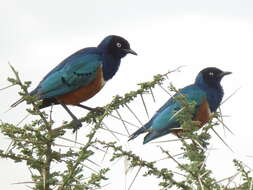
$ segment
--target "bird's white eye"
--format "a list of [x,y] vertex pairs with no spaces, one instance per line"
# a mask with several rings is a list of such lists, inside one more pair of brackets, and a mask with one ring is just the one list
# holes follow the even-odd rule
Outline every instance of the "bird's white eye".
[[214,76],[214,73],[213,72],[209,72],[209,76]]
[[121,46],[121,43],[118,42],[117,44],[116,42],[116,46],[119,48],[121,48],[122,44]]

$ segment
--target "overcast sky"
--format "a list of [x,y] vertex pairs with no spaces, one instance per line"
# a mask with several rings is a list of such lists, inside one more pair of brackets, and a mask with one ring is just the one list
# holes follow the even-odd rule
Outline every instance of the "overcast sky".
[[[242,88],[231,99],[222,106],[223,114],[231,116],[225,118],[225,123],[235,134],[224,133],[222,127],[216,128],[218,132],[235,151],[233,154],[214,134],[210,148],[216,149],[210,152],[208,164],[218,179],[228,176],[235,171],[231,159],[239,158],[249,165],[253,163],[253,153],[251,140],[253,131],[250,120],[252,116],[252,98],[251,94],[253,90],[252,80],[253,24],[253,2],[242,0],[219,0],[206,1],[202,0],[154,1],[143,0],[133,1],[108,0],[104,1],[95,0],[89,1],[80,0],[70,1],[58,0],[50,1],[16,0],[1,1],[0,8],[0,61],[1,65],[0,88],[8,85],[6,78],[12,75],[8,65],[9,61],[19,72],[22,79],[33,81],[31,89],[36,86],[43,76],[62,60],[74,52],[84,47],[95,46],[107,35],[114,34],[123,36],[130,42],[131,48],[137,52],[138,56],[129,55],[123,59],[120,69],[116,75],[97,96],[85,103],[93,107],[106,104],[110,101],[113,95],[124,93],[137,88],[137,83],[151,79],[153,75],[171,70],[181,65],[186,65],[179,73],[174,73],[164,85],[168,86],[170,82],[180,88],[193,82],[197,73],[204,68],[210,66],[215,66],[227,71],[232,71],[234,75],[226,76],[222,82],[225,92],[225,99],[238,88]],[[22,164],[14,164],[10,161],[0,160],[1,171],[0,176],[1,188],[7,190],[24,189],[23,185],[10,185],[17,182],[29,181],[29,173]],[[12,102],[18,99],[18,88],[12,88],[0,92],[1,105],[0,110],[0,119],[6,122],[18,123],[25,115],[25,103],[8,113],[4,113]],[[139,154],[145,159],[152,160],[158,159],[161,154],[150,154],[150,152],[159,152],[155,144],[142,145],[143,135],[133,142],[127,143],[127,137],[121,137],[122,144]],[[123,189],[125,185],[123,162],[118,162],[112,169],[110,182],[113,183],[104,189]],[[148,107],[151,115],[170,97],[158,88],[155,92],[157,99],[156,103],[150,102]],[[145,185],[151,189],[156,189],[157,184],[151,180],[148,181],[140,177],[133,186],[133,190],[145,187]],[[59,125],[63,118],[70,119],[62,108],[56,106],[54,118]],[[180,149],[180,142],[163,144],[168,149],[175,152]],[[148,121],[144,109],[136,109],[143,123]],[[0,147],[4,149],[8,146],[8,140],[0,135]],[[70,108],[79,116],[83,116],[86,112],[77,108]],[[176,139],[171,134],[159,140]],[[171,166],[171,162],[163,163],[162,167]],[[81,129],[79,135],[79,141],[84,134]],[[130,176],[127,180],[128,186],[132,179]],[[74,139],[74,135],[69,134],[68,138]],[[104,132],[107,136],[111,134]],[[128,129],[133,132],[133,128]]]

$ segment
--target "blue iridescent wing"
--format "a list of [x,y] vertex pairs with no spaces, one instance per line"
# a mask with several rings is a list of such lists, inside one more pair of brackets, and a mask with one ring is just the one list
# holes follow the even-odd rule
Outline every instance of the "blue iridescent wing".
[[[179,111],[182,107],[179,102],[174,99],[175,96],[179,96],[176,94],[166,102],[156,113],[151,119],[148,123],[146,123],[143,127],[139,129],[131,135],[129,140],[136,138],[139,135],[143,133],[148,132],[144,139],[144,144],[154,139],[164,135],[170,133],[172,129],[180,127],[179,126],[179,124],[176,119],[175,114],[178,110]],[[190,102],[194,101],[196,104],[195,109],[197,113],[198,108],[201,104],[206,98],[206,93],[195,85],[190,85],[180,90],[180,93],[185,95],[187,100]]]
[[[169,129],[178,127],[178,125],[176,121],[176,117],[174,117],[175,112],[176,112],[181,109],[181,107],[180,103],[173,98],[171,98],[159,109],[152,119],[152,123],[149,123],[151,129],[160,130],[167,130]],[[206,93],[202,90],[194,85],[190,85],[180,90],[180,93],[185,95],[187,100],[187,101],[192,102],[193,100],[196,104],[195,108],[197,109],[200,105],[206,98]],[[178,94],[174,95],[177,96]]]
[[92,49],[87,48],[79,51],[69,57],[57,66],[49,73],[45,76],[38,86],[31,94],[38,94],[42,98],[50,98],[68,93],[75,90],[88,84],[95,79],[96,73],[98,69],[102,66],[102,57],[99,53]]
[[[144,144],[156,138],[160,137],[169,133],[175,128],[179,128],[179,124],[176,119],[175,115],[177,111],[179,111],[182,107],[178,101],[177,101],[173,98],[171,98],[162,106],[147,124],[142,127],[144,128],[139,129],[139,134],[137,130],[137,132],[132,136],[134,137],[138,136],[140,133],[147,132],[149,133],[144,137]],[[204,100],[206,100],[206,93],[195,85],[191,85],[186,87],[179,91],[186,96],[187,101],[192,102],[193,100],[196,104],[195,109],[196,114],[198,109]],[[178,94],[174,95],[177,96]]]

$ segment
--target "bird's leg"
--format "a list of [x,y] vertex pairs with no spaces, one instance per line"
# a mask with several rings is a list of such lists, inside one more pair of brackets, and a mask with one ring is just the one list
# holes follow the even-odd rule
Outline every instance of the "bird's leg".
[[105,110],[104,109],[100,107],[93,108],[80,104],[75,105],[82,108],[83,108],[95,113],[103,115],[101,114],[103,114]]
[[92,111],[96,108],[93,108],[80,104],[75,105],[82,108],[83,108],[89,111]]
[[77,118],[69,109],[64,103],[60,102],[59,102],[62,106],[69,114],[72,118],[73,120],[74,128],[74,132],[82,126],[82,124]]

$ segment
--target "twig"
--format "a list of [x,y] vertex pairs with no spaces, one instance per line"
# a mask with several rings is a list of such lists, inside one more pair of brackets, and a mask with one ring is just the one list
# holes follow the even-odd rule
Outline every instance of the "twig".
[[1,88],[0,91],[3,90],[4,90],[11,87],[17,85],[15,84],[11,84],[11,85]]
[[[122,118],[123,121],[131,126],[136,127],[134,128],[138,128],[140,127],[130,122],[123,119]],[[116,119],[121,120],[120,118],[111,114],[108,115]]]
[[143,125],[139,118],[137,116],[127,104],[124,105],[128,108],[128,109],[133,115],[142,127],[142,125]]
[[158,85],[162,90],[172,97],[172,96],[169,91],[165,89],[162,85]]
[[128,190],[130,190],[138,175],[142,167],[143,166],[140,166],[137,172],[136,173],[136,174],[133,179],[130,185],[129,186]]
[[123,125],[125,129],[129,136],[130,134],[127,128],[125,123],[122,118],[118,110],[117,109],[115,110],[117,114],[122,122]]
[[222,101],[220,105],[222,105],[228,100],[236,94],[242,87],[237,88],[230,96],[229,96],[224,100]]
[[152,98],[155,103],[155,99],[154,94],[152,88],[150,88],[150,90],[152,97]]
[[[140,94],[141,99],[144,106],[144,108],[148,118],[149,120],[149,116],[147,108],[142,94]],[[129,135],[130,135],[130,134],[129,133]]]
[[216,135],[224,144],[226,146],[234,153],[233,149],[226,143],[223,139],[213,128],[212,126],[211,129]]

